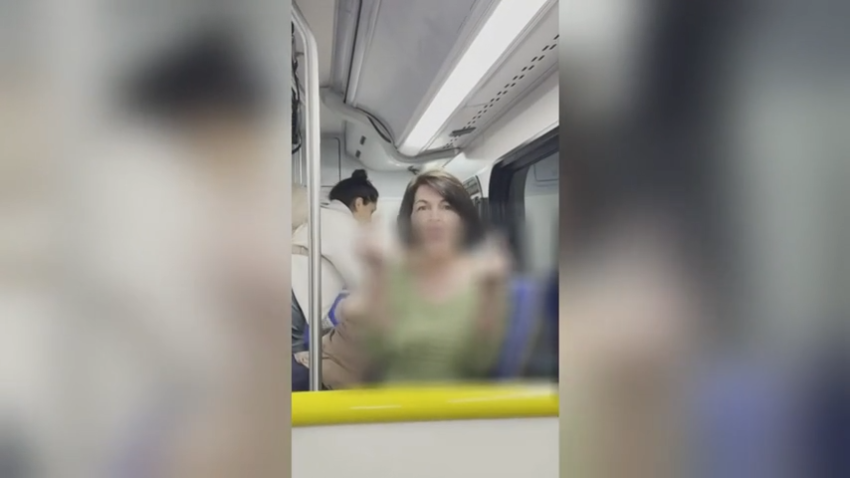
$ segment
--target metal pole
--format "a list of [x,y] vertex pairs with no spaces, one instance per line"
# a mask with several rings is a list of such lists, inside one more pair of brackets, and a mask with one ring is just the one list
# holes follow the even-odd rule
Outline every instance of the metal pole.
[[309,290],[309,303],[308,307],[310,334],[310,391],[317,391],[321,389],[321,369],[322,309],[321,304],[320,197],[321,188],[320,167],[320,102],[318,50],[315,38],[297,5],[293,1],[292,8],[292,17],[296,32],[301,36],[305,51],[304,60],[305,108],[305,135],[302,150],[307,163],[307,182],[309,210],[309,266],[308,270]]
[[302,154],[300,148],[297,152],[292,155],[292,169],[293,183],[303,186],[304,184],[301,171],[302,170],[301,161]]

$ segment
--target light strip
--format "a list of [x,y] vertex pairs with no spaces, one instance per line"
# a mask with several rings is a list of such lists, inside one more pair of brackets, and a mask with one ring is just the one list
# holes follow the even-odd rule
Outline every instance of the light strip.
[[418,154],[425,148],[451,115],[507,50],[549,0],[500,0],[485,24],[444,83],[399,149],[401,153],[412,156]]

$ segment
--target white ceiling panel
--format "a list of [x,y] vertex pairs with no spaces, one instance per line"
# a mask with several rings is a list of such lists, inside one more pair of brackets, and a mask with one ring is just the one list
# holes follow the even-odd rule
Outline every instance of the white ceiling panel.
[[323,104],[320,109],[320,115],[321,131],[322,135],[338,135],[343,133],[344,129],[344,122]]
[[356,49],[362,49],[362,63],[354,68],[352,83],[356,86],[350,98],[353,105],[368,111],[382,120],[396,138],[406,129],[426,97],[431,97],[433,86],[445,72],[445,66],[458,53],[457,46],[474,26],[493,0],[396,0],[392,1],[364,0],[364,8],[361,14]]

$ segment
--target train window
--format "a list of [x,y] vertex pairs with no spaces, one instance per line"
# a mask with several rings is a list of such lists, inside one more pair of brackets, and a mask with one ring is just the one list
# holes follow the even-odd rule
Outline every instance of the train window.
[[529,166],[525,176],[525,181],[523,193],[524,225],[520,232],[520,243],[525,269],[535,274],[545,274],[549,272],[557,261],[557,249],[559,189],[559,157],[557,152]]
[[532,352],[528,355],[522,375],[529,378],[557,381],[558,367],[557,296],[552,300],[552,292],[557,290],[557,285],[551,281],[556,276],[557,268],[559,221],[559,165],[560,161],[558,133],[556,129],[509,153],[498,161],[491,172],[489,190],[489,217],[491,224],[506,233],[518,266],[517,281],[528,284],[538,293],[537,297],[542,299],[537,332],[531,343]]
[[480,181],[477,176],[475,176],[464,182],[464,186],[470,196],[482,219],[486,223],[488,223],[487,200],[483,197],[481,187]]
[[551,272],[555,266],[558,248],[559,160],[559,141],[556,129],[527,145],[521,147],[502,158],[494,167],[490,178],[489,215],[490,223],[507,235],[520,272],[535,275],[545,275]]

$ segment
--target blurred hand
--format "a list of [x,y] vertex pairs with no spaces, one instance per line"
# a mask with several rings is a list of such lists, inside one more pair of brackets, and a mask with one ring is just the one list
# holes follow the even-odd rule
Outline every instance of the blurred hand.
[[494,284],[503,282],[508,278],[512,270],[512,263],[507,242],[503,237],[496,235],[492,235],[486,239],[480,250],[475,254],[474,268],[477,278],[482,281],[488,284]]
[[359,256],[369,268],[375,271],[382,270],[385,266],[390,253],[390,245],[383,234],[381,234],[379,228],[374,224],[370,224],[369,226],[365,226],[360,237],[356,239],[357,243],[356,249]]
[[506,242],[500,236],[489,236],[473,257],[473,276],[479,283],[481,294],[481,305],[478,312],[476,321],[479,333],[496,339],[504,326],[503,319],[507,313],[507,300],[506,285],[512,269],[512,263]]

